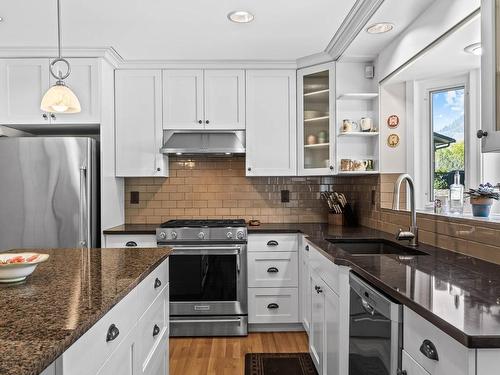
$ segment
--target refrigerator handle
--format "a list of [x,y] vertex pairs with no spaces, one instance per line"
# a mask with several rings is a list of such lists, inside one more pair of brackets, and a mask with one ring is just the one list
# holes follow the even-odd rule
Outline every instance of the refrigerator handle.
[[87,188],[87,170],[86,166],[80,166],[80,192],[79,225],[79,233],[80,237],[79,246],[82,247],[88,247],[87,237],[87,233],[89,229],[87,225],[87,219],[88,213],[86,208],[87,206],[87,196],[86,192]]

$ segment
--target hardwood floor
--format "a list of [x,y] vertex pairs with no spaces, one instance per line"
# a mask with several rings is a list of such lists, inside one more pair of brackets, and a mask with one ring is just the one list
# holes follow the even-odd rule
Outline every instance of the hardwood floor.
[[275,332],[271,333],[251,333],[246,337],[231,338],[227,337],[215,338],[170,338],[170,375],[244,375],[244,358],[246,353],[253,352],[282,353],[293,352],[308,352],[308,344],[306,332]]

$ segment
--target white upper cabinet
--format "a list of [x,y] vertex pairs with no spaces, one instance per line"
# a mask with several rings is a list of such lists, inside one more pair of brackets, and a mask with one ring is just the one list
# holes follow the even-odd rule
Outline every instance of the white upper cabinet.
[[[81,106],[81,112],[74,114],[55,114],[55,119],[53,116],[52,121],[59,123],[100,123],[100,73],[100,63],[98,59],[94,58],[77,58],[68,60],[71,66],[71,75],[64,81],[71,89],[79,99]],[[50,85],[55,85],[56,79],[50,74]],[[64,65],[61,70],[65,73],[66,69]],[[57,72],[57,63],[53,71]]]
[[163,128],[170,130],[233,130],[245,128],[245,83],[243,70],[164,70],[163,75]]
[[[50,75],[49,68],[50,60],[46,58],[38,59],[10,59],[0,60],[0,124],[32,124],[55,123],[100,123],[99,76],[99,59],[85,58],[68,59],[71,65],[71,74],[65,81],[78,97],[83,111],[77,114],[54,114],[44,113],[40,108],[42,97],[49,88],[56,80]],[[67,67],[61,67],[65,71]]]
[[328,63],[312,67],[302,69],[297,72],[298,78],[297,100],[298,104],[298,175],[327,175],[336,173],[334,164],[335,156],[335,63]]
[[204,128],[203,99],[203,70],[163,70],[163,128],[180,130],[185,129],[192,130]]
[[116,155],[116,176],[123,177],[160,177],[168,175],[167,161],[165,156],[159,152],[162,144],[162,128],[161,124],[162,112],[161,87],[162,74],[161,70],[122,70],[115,72],[115,91],[116,121],[115,125],[116,143],[115,149]]
[[295,70],[247,70],[246,75],[246,158],[247,176],[287,176],[296,175],[297,171],[296,164],[296,74]]
[[500,1],[496,0],[482,0],[481,12],[482,32],[482,43],[481,72],[482,78],[481,82],[482,92],[481,98],[482,110],[481,130],[478,133],[478,137],[482,139],[482,152],[500,152],[500,48],[496,47],[500,41]]
[[5,124],[29,124],[49,122],[49,116],[40,109],[41,100],[45,92],[49,87],[49,59],[6,59],[0,61],[0,123]]
[[208,129],[220,130],[227,129],[245,129],[245,103],[244,99],[245,91],[245,79],[243,70],[205,70],[204,75],[204,92],[205,128]]

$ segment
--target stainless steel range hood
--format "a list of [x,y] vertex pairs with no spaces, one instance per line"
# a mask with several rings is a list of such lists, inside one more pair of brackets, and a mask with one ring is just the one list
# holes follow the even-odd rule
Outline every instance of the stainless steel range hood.
[[163,135],[163,146],[159,152],[169,154],[181,154],[194,155],[198,154],[213,155],[245,154],[245,131],[200,131],[178,130],[164,130]]

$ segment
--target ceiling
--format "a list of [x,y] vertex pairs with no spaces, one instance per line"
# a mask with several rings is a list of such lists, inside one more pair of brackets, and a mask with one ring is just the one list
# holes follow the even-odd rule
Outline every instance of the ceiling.
[[367,23],[367,26],[380,22],[389,22],[394,24],[394,29],[387,33],[375,35],[369,34],[365,31],[361,31],[342,56],[342,60],[361,61],[367,62],[375,60],[381,50],[383,50],[394,38],[404,30],[425,10],[436,0],[420,0],[416,1],[412,0],[408,1],[396,0],[385,0],[377,11]]
[[388,81],[389,84],[406,81],[428,79],[455,75],[475,69],[480,69],[481,63],[481,57],[464,52],[464,47],[481,41],[481,25],[480,18],[478,15],[474,20],[460,28],[426,53],[417,59],[410,65]]
[[[186,0],[179,1],[155,0],[63,0],[62,8],[63,47],[113,47],[125,60],[292,60],[323,51],[355,2],[355,0]],[[1,2],[0,15],[5,20],[0,25],[0,47],[56,47],[56,0],[17,0]],[[247,10],[255,14],[255,21],[249,24],[235,24],[227,20],[226,16],[231,11],[240,9]],[[420,0],[414,3],[427,2]]]

